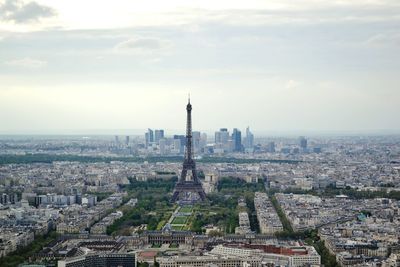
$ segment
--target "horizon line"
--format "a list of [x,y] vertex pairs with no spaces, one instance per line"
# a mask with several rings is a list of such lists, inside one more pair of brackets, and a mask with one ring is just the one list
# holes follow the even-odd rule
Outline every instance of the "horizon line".
[[[144,135],[148,128],[143,129],[139,128],[133,128],[131,129],[74,129],[34,130],[0,131],[0,136],[83,136],[87,135],[92,136],[113,136],[118,135],[139,136]],[[260,137],[281,135],[285,136],[300,135],[343,135],[400,135],[400,129],[371,129],[349,130],[299,130],[301,129],[293,130],[263,130],[251,129],[252,133]],[[172,136],[175,134],[185,133],[185,129],[164,129],[165,132],[171,132],[165,136]],[[203,133],[212,134],[219,130],[219,128],[214,130],[196,130]],[[163,129],[161,128],[149,128],[152,129]]]

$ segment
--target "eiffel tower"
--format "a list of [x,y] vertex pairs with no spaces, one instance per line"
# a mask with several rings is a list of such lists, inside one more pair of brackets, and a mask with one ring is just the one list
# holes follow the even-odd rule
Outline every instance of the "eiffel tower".
[[[205,201],[206,197],[205,193],[199,180],[197,175],[195,162],[193,158],[192,143],[192,127],[191,116],[192,106],[189,98],[187,106],[186,105],[187,114],[186,145],[184,162],[183,163],[183,167],[180,178],[176,184],[171,201],[175,202],[179,200],[184,201],[188,201],[183,198],[186,196],[186,198],[194,197],[194,195],[198,195],[197,200]],[[191,172],[191,179],[187,179],[188,172]]]

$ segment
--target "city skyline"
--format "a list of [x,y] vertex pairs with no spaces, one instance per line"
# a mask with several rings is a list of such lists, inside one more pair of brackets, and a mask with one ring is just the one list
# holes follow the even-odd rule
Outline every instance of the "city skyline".
[[400,131],[396,115],[400,113],[397,69],[399,69],[399,21],[400,3],[391,0],[369,1],[319,1],[307,0],[294,4],[290,1],[247,1],[243,3],[200,1],[188,3],[182,1],[123,2],[73,1],[4,1],[0,2],[0,125],[0,134],[10,134],[88,132],[98,129],[144,129],[155,126],[166,129],[183,129],[180,104],[190,92],[197,107],[194,129],[244,128],[249,124],[256,132],[373,132],[387,130],[392,134]]

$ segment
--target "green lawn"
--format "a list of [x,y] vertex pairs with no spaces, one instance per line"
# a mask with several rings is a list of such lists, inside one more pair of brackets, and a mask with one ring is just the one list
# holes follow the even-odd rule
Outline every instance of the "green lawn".
[[193,210],[192,206],[184,206],[180,208],[179,212],[185,213],[189,213],[192,212],[192,208]]
[[171,224],[185,224],[188,218],[187,216],[177,216],[179,217],[175,217],[172,222]]
[[183,226],[176,225],[172,225],[172,229],[175,230],[182,230],[183,228]]

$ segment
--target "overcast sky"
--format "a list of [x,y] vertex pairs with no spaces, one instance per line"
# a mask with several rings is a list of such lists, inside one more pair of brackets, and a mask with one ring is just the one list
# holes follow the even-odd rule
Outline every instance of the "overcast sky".
[[154,1],[44,0],[36,1],[0,0],[0,133],[62,132],[101,129],[142,129],[147,128],[184,129],[186,97],[190,92],[193,105],[194,130],[212,130],[223,127],[244,129],[249,125],[255,132],[328,131],[351,131],[400,130],[400,0],[279,0],[247,1],[217,0],[207,1],[167,0]]

